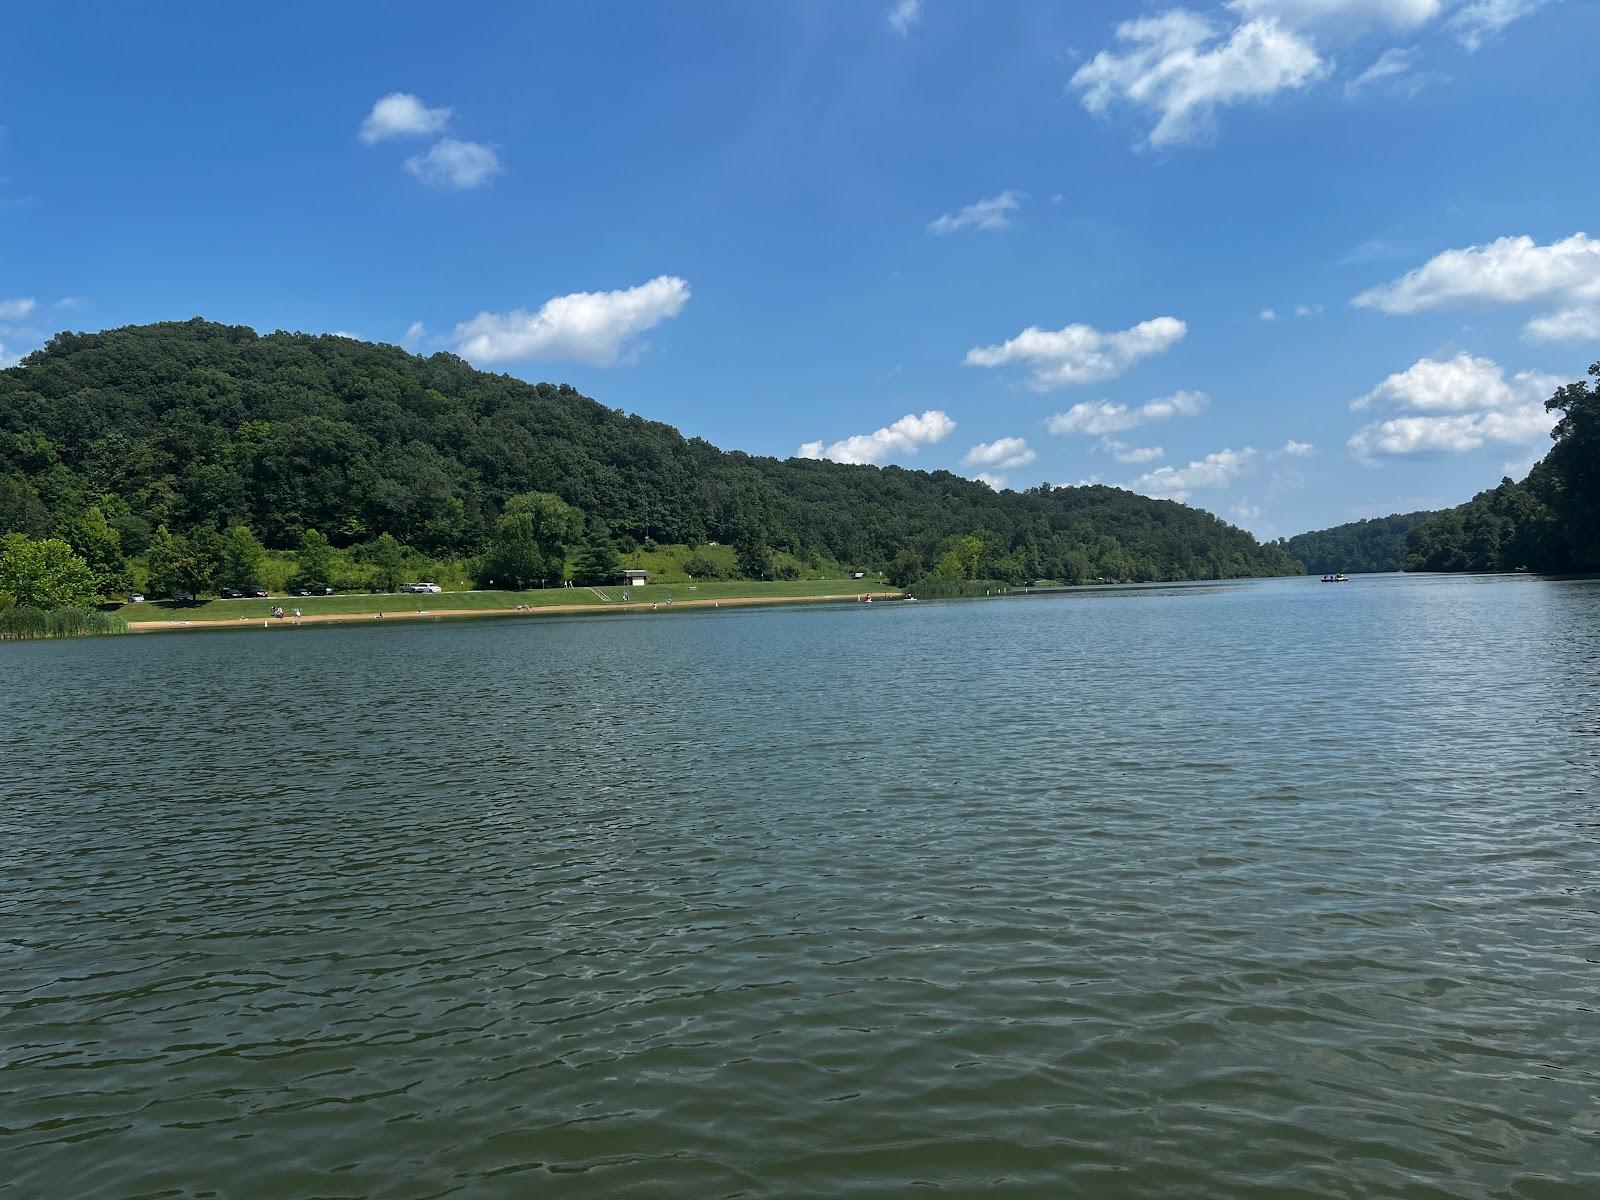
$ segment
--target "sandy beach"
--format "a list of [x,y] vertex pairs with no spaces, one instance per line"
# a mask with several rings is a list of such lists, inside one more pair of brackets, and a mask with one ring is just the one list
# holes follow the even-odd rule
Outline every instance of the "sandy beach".
[[499,608],[408,610],[388,612],[306,614],[297,618],[291,615],[280,619],[255,615],[216,620],[184,620],[180,618],[129,622],[128,630],[135,633],[174,632],[231,629],[292,628],[301,625],[344,623],[385,623],[443,619],[505,617],[535,617],[606,612],[661,613],[692,609],[900,600],[907,598],[905,592],[883,592],[829,594],[810,596],[771,596],[643,602],[586,603]]

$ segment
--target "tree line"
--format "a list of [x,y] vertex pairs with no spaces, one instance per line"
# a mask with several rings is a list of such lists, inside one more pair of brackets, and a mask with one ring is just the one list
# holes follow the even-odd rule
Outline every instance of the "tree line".
[[302,581],[320,584],[335,561],[356,563],[377,583],[434,561],[467,561],[473,582],[511,587],[614,578],[621,557],[656,543],[734,549],[732,559],[697,553],[698,568],[764,579],[799,563],[841,563],[907,580],[927,576],[1025,582],[1154,581],[1301,573],[1289,555],[1202,511],[1108,487],[1037,487],[1003,493],[953,474],[728,453],[665,425],[605,407],[569,387],[480,372],[448,352],[427,356],[339,337],[256,331],[198,320],[61,335],[0,376],[0,532],[63,545],[89,569],[102,596],[126,589],[136,559],[155,594],[250,585],[265,552],[294,552]]

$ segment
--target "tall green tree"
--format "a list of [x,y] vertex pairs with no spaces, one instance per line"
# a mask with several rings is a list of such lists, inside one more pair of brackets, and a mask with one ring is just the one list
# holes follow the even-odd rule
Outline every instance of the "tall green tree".
[[757,532],[751,532],[742,537],[736,547],[737,571],[742,578],[754,580],[762,580],[770,578],[773,572],[772,553],[766,539]]
[[617,583],[620,577],[621,561],[614,544],[603,529],[592,534],[577,556],[574,573],[574,582],[582,586],[597,586]]
[[304,587],[321,587],[331,585],[337,562],[337,557],[326,537],[314,528],[307,528],[301,537],[296,552],[296,582]]
[[261,584],[263,567],[266,555],[264,549],[252,531],[247,526],[235,525],[229,529],[223,539],[218,569],[223,583],[238,587],[255,587]]
[[911,548],[906,547],[898,550],[889,567],[887,578],[894,587],[904,588],[922,578],[927,572],[926,562],[921,553]]
[[180,588],[196,596],[213,591],[223,582],[219,577],[224,563],[225,546],[222,537],[211,526],[200,526],[195,529],[183,543],[184,552],[179,564],[178,577]]
[[78,556],[84,560],[95,577],[97,593],[102,597],[110,597],[126,592],[130,583],[128,563],[122,551],[120,535],[111,527],[99,506],[91,505],[80,517],[68,524],[65,533],[66,539]]
[[25,534],[13,533],[0,542],[0,593],[17,605],[48,609],[89,606],[98,598],[97,579],[87,563],[73,552],[71,546],[61,539],[34,539]]
[[367,561],[373,570],[375,585],[385,592],[394,592],[400,587],[406,568],[406,550],[392,534],[384,532],[374,542]]
[[187,541],[170,532],[166,525],[162,524],[152,534],[146,552],[147,589],[154,597],[171,598],[177,591],[186,590],[182,577],[182,567],[188,553]]

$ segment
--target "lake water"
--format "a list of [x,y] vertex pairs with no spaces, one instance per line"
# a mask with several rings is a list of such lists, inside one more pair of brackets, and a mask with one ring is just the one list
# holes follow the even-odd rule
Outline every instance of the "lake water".
[[1100,591],[984,601],[154,636],[0,648],[0,1197],[902,1197],[1588,1197],[1600,1185],[1600,581],[1374,576],[1334,588],[1309,580]]

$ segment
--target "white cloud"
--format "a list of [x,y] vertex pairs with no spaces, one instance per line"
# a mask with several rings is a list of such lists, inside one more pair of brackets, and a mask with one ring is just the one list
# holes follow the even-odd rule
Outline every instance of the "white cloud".
[[892,31],[903,36],[908,35],[912,27],[919,23],[921,18],[921,0],[898,0],[889,8],[886,19],[888,26]]
[[424,322],[419,320],[410,324],[402,338],[401,345],[407,348],[414,348],[421,344],[429,335]]
[[25,318],[34,311],[37,306],[36,301],[30,297],[20,297],[15,299],[0,300],[0,319],[8,320]]
[[986,472],[981,472],[974,476],[976,481],[982,482],[995,491],[1003,490],[1007,486],[1008,478],[1005,474]]
[[1116,38],[1128,46],[1123,52],[1102,51],[1073,75],[1072,86],[1081,90],[1084,108],[1101,116],[1119,99],[1159,115],[1149,135],[1150,144],[1157,146],[1204,140],[1213,129],[1215,110],[1221,106],[1266,98],[1284,90],[1301,88],[1323,77],[1329,69],[1310,42],[1272,19],[1251,20],[1235,28],[1225,39],[1212,20],[1186,9],[1173,9],[1157,16],[1127,21],[1116,27]]
[[1363,72],[1345,84],[1346,97],[1354,98],[1365,92],[1376,90],[1388,95],[1396,95],[1408,98],[1415,96],[1432,83],[1445,81],[1447,77],[1439,73],[1416,70],[1420,55],[1419,47],[1393,47],[1386,50]]
[[433,145],[425,155],[413,156],[405,160],[404,167],[418,178],[431,185],[466,189],[475,188],[488,182],[503,170],[495,149],[481,143],[445,138]]
[[1117,377],[1142,358],[1165,351],[1187,335],[1185,322],[1165,315],[1118,332],[1104,332],[1083,324],[1072,324],[1056,331],[1045,331],[1033,326],[1001,345],[969,349],[963,362],[970,366],[992,367],[1021,363],[1031,366],[1030,385],[1040,391],[1066,385],[1101,381]]
[[522,308],[506,314],[483,313],[457,326],[454,333],[460,355],[475,363],[542,360],[574,361],[604,366],[616,363],[630,347],[633,338],[681,312],[691,296],[689,285],[683,278],[662,275],[636,287],[617,291],[577,293],[553,298],[531,314]]
[[1527,370],[1507,380],[1502,368],[1491,360],[1462,353],[1447,362],[1424,358],[1405,371],[1390,375],[1370,393],[1351,404],[1359,410],[1382,402],[1400,408],[1404,414],[1362,427],[1348,440],[1349,449],[1359,458],[1474,450],[1488,443],[1525,444],[1547,436],[1557,417],[1545,411],[1543,400],[1561,384],[1557,377]]
[[380,98],[362,124],[359,135],[360,140],[368,144],[395,137],[428,135],[444,128],[450,120],[453,111],[450,107],[429,108],[414,94],[395,92]]
[[1444,251],[1396,280],[1361,293],[1352,301],[1357,306],[1374,308],[1391,315],[1407,315],[1457,305],[1484,304],[1512,304],[1555,299],[1600,299],[1600,241],[1580,232],[1559,241],[1539,246],[1529,236],[1503,237],[1491,243]]
[[88,307],[90,303],[86,298],[68,295],[63,297],[56,301],[53,308],[64,311],[77,311]]
[[1600,305],[1591,305],[1564,309],[1530,319],[1524,327],[1523,335],[1526,340],[1537,343],[1600,341]]
[[1117,462],[1125,464],[1143,464],[1163,457],[1166,451],[1160,446],[1138,447],[1104,436],[1098,445],[1100,449],[1113,455]]
[[329,332],[328,336],[330,336],[359,341],[364,340],[359,333],[341,330],[335,330]]
[[0,342],[0,369],[7,369],[17,365],[20,360],[19,356],[14,355],[9,352],[4,344]]
[[1304,318],[1318,315],[1324,310],[1320,304],[1299,304],[1295,306],[1295,316],[1298,318]]
[[1028,465],[1037,459],[1036,452],[1028,446],[1026,440],[1020,437],[1004,437],[989,443],[981,443],[972,447],[963,459],[964,465],[990,467],[1000,470],[1009,470]]
[[1379,455],[1394,456],[1434,452],[1462,452],[1476,449],[1488,443],[1523,444],[1547,437],[1557,417],[1545,411],[1541,403],[1507,410],[1442,416],[1416,416],[1400,417],[1362,427],[1349,439],[1349,447],[1358,458],[1369,459]]
[[1163,466],[1140,477],[1131,485],[1132,490],[1154,496],[1183,501],[1195,489],[1224,489],[1249,468],[1256,455],[1254,448],[1246,447],[1240,450],[1225,449],[1190,462],[1186,467]]
[[1104,400],[1076,404],[1066,411],[1049,417],[1045,423],[1050,433],[1060,435],[1082,434],[1098,436],[1125,431],[1141,425],[1174,417],[1195,415],[1205,407],[1209,399],[1204,392],[1180,391],[1133,408]]
[[1283,446],[1280,453],[1292,457],[1308,457],[1315,453],[1315,448],[1313,444],[1306,442],[1301,442],[1290,439]]
[[984,199],[962,208],[957,213],[941,215],[927,226],[928,232],[939,235],[949,234],[964,228],[973,228],[986,231],[997,231],[1009,227],[1011,223],[1009,214],[1020,208],[1022,193],[1011,190],[1007,190],[992,198]]
[[1426,24],[1439,16],[1443,8],[1442,0],[1228,0],[1226,7],[1238,13],[1244,19],[1269,19],[1294,28],[1308,28],[1326,32],[1354,34],[1376,28],[1401,32]]
[[1242,520],[1252,520],[1261,516],[1263,512],[1263,508],[1251,504],[1246,500],[1232,506],[1231,512]]
[[1259,314],[1259,319],[1266,322],[1271,322],[1276,320],[1278,315],[1274,309],[1270,308],[1263,308]]
[[954,431],[956,424],[944,411],[928,410],[920,416],[908,414],[891,424],[868,434],[854,435],[825,446],[821,440],[803,443],[797,452],[798,458],[825,459],[848,464],[874,464],[895,455],[914,455],[922,445],[938,443]]
[[1451,17],[1449,24],[1463,46],[1474,52],[1513,22],[1530,15],[1544,6],[1547,0],[1472,0]]
[[1423,358],[1404,371],[1388,375],[1374,390],[1351,402],[1351,409],[1362,410],[1385,405],[1420,413],[1449,413],[1508,408],[1544,400],[1560,383],[1555,377],[1532,371],[1521,372],[1508,382],[1501,367],[1495,361],[1462,353],[1447,361]]

